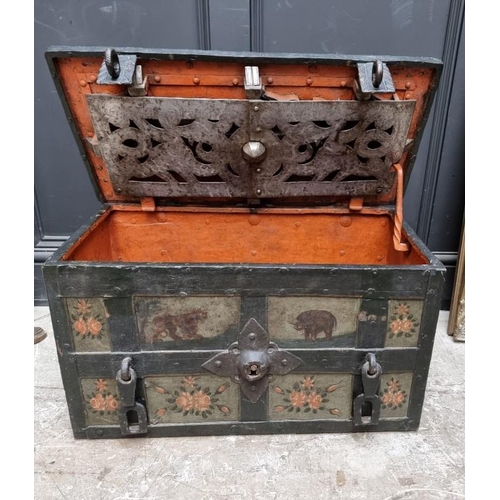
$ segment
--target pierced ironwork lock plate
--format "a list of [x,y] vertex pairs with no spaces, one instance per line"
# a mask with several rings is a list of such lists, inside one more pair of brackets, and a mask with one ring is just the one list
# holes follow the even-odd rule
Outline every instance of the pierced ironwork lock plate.
[[265,329],[252,317],[238,335],[238,341],[230,345],[227,352],[217,354],[202,365],[206,370],[221,376],[229,376],[236,383],[240,384],[242,391],[252,403],[257,402],[268,386],[269,382],[277,375],[284,375],[300,366],[302,362],[299,358],[287,351],[280,349],[274,342],[270,342],[269,335]]

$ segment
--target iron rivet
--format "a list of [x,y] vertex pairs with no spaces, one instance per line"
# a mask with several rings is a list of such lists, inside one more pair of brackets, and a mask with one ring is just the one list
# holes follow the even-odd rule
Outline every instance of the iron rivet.
[[259,107],[258,106],[254,106],[254,111],[257,111],[255,112],[259,111]]
[[383,220],[381,223],[382,228],[383,227],[386,227],[387,225],[387,221]]
[[101,436],[103,435],[103,430],[99,429],[96,430],[96,435]]
[[117,193],[121,193],[122,191],[122,189],[121,188],[117,188],[116,191]]
[[218,359],[215,363],[216,368],[217,367],[221,367],[222,366],[222,362],[219,360]]
[[383,192],[383,189],[380,187],[379,186],[376,190],[377,193],[379,194]]
[[233,354],[238,355],[240,354],[240,350],[238,348],[234,348],[233,350]]
[[288,363],[287,359],[283,359],[281,363],[283,366],[286,366]]
[[379,261],[379,262],[383,260],[383,256],[382,255],[378,255],[377,257],[377,261]]
[[91,75],[89,78],[89,82],[92,83],[94,83],[96,81],[96,77],[95,75]]
[[348,83],[344,80],[342,80],[341,83],[341,87],[345,87],[347,84]]
[[339,256],[344,256],[346,252],[344,251],[346,250],[340,250],[339,254],[341,255]]
[[256,250],[252,250],[251,253],[252,256],[256,256],[257,255],[257,251]]
[[306,81],[306,83],[309,87],[313,82],[313,81],[309,76]]
[[268,77],[267,79],[267,83],[269,84],[273,84],[274,81],[272,77]]
[[405,84],[405,88],[408,89],[412,88],[411,87],[411,82],[407,81]]
[[352,224],[352,218],[349,216],[342,216],[340,219],[340,225],[343,227],[350,227]]
[[137,223],[137,219],[135,218],[134,217],[131,221],[132,224],[136,224]]
[[235,78],[232,80],[232,84],[235,86],[238,85],[239,81],[237,78]]
[[328,362],[328,360],[326,359],[322,359],[322,364],[327,364]]
[[410,100],[411,98],[411,94],[409,94],[407,93],[404,98],[406,100]]
[[300,228],[301,227],[301,223],[299,222],[295,222],[295,224],[294,224],[296,228]]
[[84,87],[88,84],[87,83],[86,81],[82,79],[83,80],[79,80],[81,81],[79,82],[82,87]]
[[157,75],[154,76],[154,81],[158,83],[162,82],[161,81],[161,76]]
[[262,171],[262,169],[261,168],[257,168],[256,171],[257,173],[261,173]]
[[256,391],[256,388],[253,384],[251,387],[251,391],[254,391],[252,392]]
[[255,131],[259,133],[260,132],[262,131],[261,127],[256,127]]
[[256,334],[254,333],[250,333],[248,337],[250,339],[248,340],[254,341],[256,338]]
[[261,195],[262,194],[262,190],[261,189],[257,189],[256,192],[257,195]]
[[167,251],[165,250],[161,250],[160,254],[163,256],[167,254]]
[[193,79],[193,83],[196,85],[198,85],[200,83],[200,79],[198,77],[194,77]]
[[192,69],[194,65],[193,62],[189,61],[187,63],[186,61],[186,66],[188,69]]
[[267,353],[270,354],[272,354],[274,352],[274,348],[270,347],[267,349]]
[[251,225],[258,225],[261,221],[261,219],[259,215],[257,214],[251,214],[248,219],[248,220]]

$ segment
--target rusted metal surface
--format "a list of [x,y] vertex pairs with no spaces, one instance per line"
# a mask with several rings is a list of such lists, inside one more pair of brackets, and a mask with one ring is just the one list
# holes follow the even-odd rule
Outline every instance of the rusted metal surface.
[[256,403],[266,390],[270,381],[277,375],[284,375],[300,366],[303,362],[291,353],[280,349],[274,342],[270,342],[268,332],[252,317],[246,324],[238,336],[238,341],[233,343],[229,346],[228,351],[217,354],[203,364],[203,368],[220,376],[229,376],[234,382],[239,383],[243,392],[252,403]]
[[[372,102],[342,101],[265,101],[140,98],[129,99],[118,96],[87,95],[87,100],[99,143],[99,149],[107,166],[116,191],[137,196],[176,197],[259,197],[263,198],[376,195],[390,192],[394,181],[391,165],[400,160],[404,150],[415,102],[378,101]],[[255,173],[251,172],[250,162],[263,157],[263,147],[266,154]],[[251,158],[248,142],[258,143],[257,159]]]

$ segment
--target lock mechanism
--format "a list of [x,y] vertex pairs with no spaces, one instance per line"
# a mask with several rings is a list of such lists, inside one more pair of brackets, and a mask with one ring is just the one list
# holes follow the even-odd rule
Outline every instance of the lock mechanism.
[[120,370],[117,373],[116,378],[121,404],[119,419],[121,431],[123,435],[138,435],[147,433],[147,413],[144,405],[136,400],[136,392],[137,376],[135,371],[132,367],[132,359],[126,356],[122,361]]
[[283,375],[293,370],[302,364],[301,360],[293,354],[280,349],[274,342],[270,342],[268,332],[252,317],[246,324],[238,336],[238,341],[230,345],[227,352],[217,354],[202,365],[206,370],[221,376],[229,376],[236,383],[240,384],[242,391],[252,403],[256,403],[267,388],[270,381],[277,375]]
[[374,353],[367,353],[365,363],[361,366],[361,372],[363,388],[363,393],[359,395],[354,399],[353,408],[353,421],[355,426],[372,425],[377,425],[380,417],[381,402],[378,393],[380,385],[380,379],[382,372],[381,366],[377,363],[376,358]]

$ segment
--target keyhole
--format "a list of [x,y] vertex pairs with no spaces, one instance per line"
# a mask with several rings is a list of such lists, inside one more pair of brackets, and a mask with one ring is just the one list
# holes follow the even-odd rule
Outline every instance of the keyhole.
[[127,422],[130,432],[139,432],[139,419],[137,411],[133,410],[129,410],[126,414]]
[[258,375],[259,371],[259,367],[255,364],[250,366],[250,375]]

